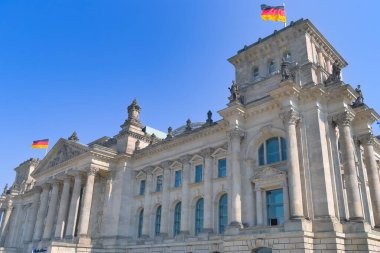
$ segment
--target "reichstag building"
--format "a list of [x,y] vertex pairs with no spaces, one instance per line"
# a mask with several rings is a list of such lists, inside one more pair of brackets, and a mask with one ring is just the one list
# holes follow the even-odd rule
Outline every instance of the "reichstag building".
[[236,70],[235,80],[231,85],[226,107],[217,112],[222,120],[214,121],[210,111],[203,122],[187,122],[185,126],[162,133],[140,121],[141,107],[135,99],[128,107],[128,117],[113,137],[104,136],[88,144],[82,144],[75,132],[67,139],[61,138],[42,160],[30,159],[16,167],[16,180],[0,197],[0,253],[24,252],[73,253],[197,253],[380,252],[380,184],[379,177],[380,139],[373,135],[371,125],[379,119],[379,114],[365,104],[361,90],[343,82],[341,70],[348,64],[310,21],[302,19],[240,50],[228,60]]

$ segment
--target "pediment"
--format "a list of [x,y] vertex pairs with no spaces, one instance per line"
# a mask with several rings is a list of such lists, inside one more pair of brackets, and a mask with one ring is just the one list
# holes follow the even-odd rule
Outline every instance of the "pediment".
[[60,139],[48,153],[33,173],[33,176],[37,176],[49,170],[54,167],[72,159],[89,151],[89,148],[83,145],[70,141],[64,139]]
[[253,181],[258,180],[267,179],[279,176],[286,176],[286,172],[270,167],[265,167],[253,176]]

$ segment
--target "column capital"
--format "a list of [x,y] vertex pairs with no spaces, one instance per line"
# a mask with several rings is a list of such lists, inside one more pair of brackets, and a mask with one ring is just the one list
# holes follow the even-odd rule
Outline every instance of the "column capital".
[[232,139],[237,138],[241,138],[245,137],[245,132],[242,130],[238,128],[237,128],[227,131],[228,136]]
[[206,148],[200,151],[200,155],[205,158],[210,158],[212,154],[215,150],[214,148]]
[[98,168],[91,166],[87,172],[87,175],[90,176],[95,176],[96,174],[99,170]]
[[160,167],[162,167],[164,171],[170,167],[171,163],[171,161],[167,160],[168,161],[164,161],[160,163]]
[[365,134],[364,134],[357,136],[358,141],[359,139],[360,144],[365,145],[373,145],[374,143],[374,137],[372,133],[367,133]]
[[184,155],[180,157],[179,160],[184,166],[185,163],[189,163],[192,157],[191,155]]
[[293,108],[290,109],[290,110],[280,113],[280,117],[283,121],[284,125],[293,125],[297,124],[297,123],[300,119],[301,118],[299,112],[297,111]]
[[340,126],[350,126],[355,116],[354,112],[350,110],[346,110],[333,116],[333,121],[337,123],[339,127]]

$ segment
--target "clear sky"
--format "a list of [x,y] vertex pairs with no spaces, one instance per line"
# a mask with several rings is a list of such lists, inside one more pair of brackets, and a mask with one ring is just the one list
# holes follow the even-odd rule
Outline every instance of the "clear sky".
[[[143,123],[166,132],[168,126],[179,127],[189,118],[193,121],[205,121],[208,109],[214,111],[214,118],[219,119],[216,111],[225,107],[229,93],[227,88],[234,78],[234,68],[226,60],[244,46],[250,44],[282,27],[282,23],[265,22],[260,19],[260,4],[281,5],[279,0],[120,0],[81,0],[32,1],[28,0],[0,0],[0,134],[1,138],[0,159],[0,187],[13,182],[15,166],[31,157],[43,158],[44,150],[31,150],[32,140],[50,138],[50,147],[61,137],[67,138],[73,131],[77,131],[81,143],[88,143],[102,136],[114,136],[127,116],[127,107],[135,97],[142,108],[141,117]],[[356,1],[326,0],[285,0],[288,21],[308,18],[343,56],[350,65],[343,70],[344,81],[353,85],[361,84],[366,103],[380,112],[379,81],[379,30],[378,20],[379,0]],[[377,135],[380,129],[375,125]]]

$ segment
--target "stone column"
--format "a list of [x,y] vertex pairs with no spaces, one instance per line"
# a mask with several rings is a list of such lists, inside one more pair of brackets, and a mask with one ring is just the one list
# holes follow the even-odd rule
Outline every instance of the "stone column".
[[164,170],[164,176],[162,196],[162,203],[161,224],[161,230],[160,232],[161,236],[166,237],[168,236],[169,229],[168,225],[168,219],[170,200],[170,190],[169,192],[170,186],[170,175],[169,162],[165,162],[161,164]]
[[261,188],[257,188],[255,189],[256,193],[256,206],[257,222],[257,226],[264,226],[263,213],[263,205],[262,196],[262,192]]
[[9,200],[8,203],[7,208],[3,216],[2,220],[0,238],[0,245],[3,246],[4,246],[5,238],[7,234],[8,224],[9,226],[9,220],[12,213],[13,208],[13,204],[11,200]]
[[362,135],[358,137],[361,144],[364,148],[364,154],[366,166],[368,177],[368,181],[371,199],[374,219],[376,228],[380,228],[380,183],[378,170],[375,158],[373,143],[374,141],[372,133]]
[[230,198],[231,204],[230,227],[235,227],[240,228],[242,227],[241,210],[241,192],[242,194],[241,185],[241,180],[240,157],[240,144],[243,133],[241,130],[236,129],[229,132],[231,147],[230,151],[231,153],[231,166],[232,164],[231,172],[232,170],[230,181],[231,191]]
[[69,206],[69,198],[71,183],[71,178],[69,177],[65,177],[64,179],[63,188],[60,201],[58,214],[57,223],[55,231],[55,239],[62,239],[64,230],[66,224],[67,214]]
[[38,241],[40,241],[42,236],[44,225],[44,221],[46,217],[48,205],[48,200],[50,188],[50,184],[45,184],[44,183],[42,192],[40,196],[40,205],[38,210],[37,219],[34,232],[33,239],[33,240]]
[[353,139],[351,133],[351,123],[354,118],[354,113],[346,111],[335,116],[335,120],[339,127],[340,135],[340,140],[342,155],[342,160],[344,169],[345,179],[346,192],[349,211],[349,220],[363,220],[363,214],[360,195],[358,183],[358,179],[355,161],[354,154]]
[[25,231],[25,235],[24,242],[28,242],[32,241],[33,235],[33,233],[35,226],[37,218],[38,208],[40,204],[40,200],[41,190],[39,187],[37,187],[33,197],[32,204],[29,210],[28,211],[27,218],[27,222]]
[[181,157],[181,161],[183,165],[183,170],[182,174],[183,178],[182,183],[182,194],[181,215],[181,224],[180,233],[184,235],[189,234],[190,228],[189,230],[189,225],[190,197],[189,192],[190,172],[191,168],[190,163],[190,156],[185,156]]
[[213,150],[209,148],[202,151],[202,155],[204,156],[205,165],[204,172],[204,225],[203,232],[209,233],[213,232],[213,226],[212,205],[213,201],[212,186],[212,181],[211,183],[214,168],[213,167],[213,159],[211,156]]
[[89,239],[88,230],[91,211],[92,202],[94,186],[95,177],[98,169],[90,168],[87,174],[86,186],[83,198],[83,207],[80,221],[79,226],[79,235],[80,239]]
[[80,200],[80,195],[81,191],[82,183],[81,175],[79,173],[75,175],[74,185],[71,198],[70,207],[67,220],[67,224],[65,238],[70,239],[74,238],[75,230],[75,226],[77,222],[78,218],[78,212]]
[[295,219],[304,218],[303,207],[302,192],[300,171],[299,160],[299,155],[297,143],[296,125],[299,120],[299,115],[293,108],[287,112],[280,114],[283,119],[287,134],[287,148],[288,170],[289,193],[290,203],[289,202],[290,210],[290,218]]
[[153,185],[153,175],[149,172],[147,175],[146,185],[144,201],[144,210],[143,223],[142,234],[142,238],[149,238],[151,228],[150,224],[151,212],[151,193]]
[[50,198],[48,212],[46,218],[45,226],[43,236],[43,240],[47,240],[51,239],[52,235],[52,231],[54,223],[54,219],[56,218],[56,215],[59,191],[59,183],[58,181],[54,181],[52,185],[51,197]]

